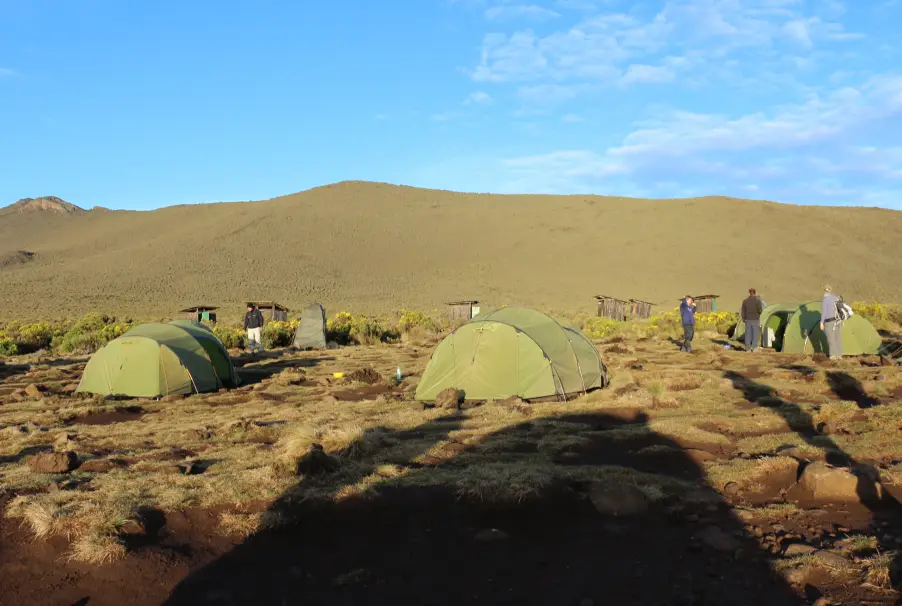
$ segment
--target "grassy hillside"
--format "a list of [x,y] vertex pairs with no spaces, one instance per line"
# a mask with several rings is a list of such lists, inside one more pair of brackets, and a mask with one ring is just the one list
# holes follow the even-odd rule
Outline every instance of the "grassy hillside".
[[322,301],[330,312],[342,307],[379,313],[404,307],[432,309],[449,299],[474,297],[490,305],[518,303],[572,311],[593,309],[593,294],[640,298],[671,305],[685,292],[722,294],[722,305],[734,307],[751,284],[769,301],[818,298],[823,283],[829,282],[848,299],[902,300],[902,213],[890,210],[808,207],[717,197],[674,200],[650,200],[590,196],[476,195],[363,182],[344,182],[266,201],[180,206],[149,212],[95,210],[71,214],[38,211],[0,215],[0,256],[21,250],[37,253],[26,261],[0,267],[0,318],[61,317],[96,310],[114,314],[163,315],[193,303],[216,304],[237,317],[245,297],[274,299],[297,309],[312,300]]

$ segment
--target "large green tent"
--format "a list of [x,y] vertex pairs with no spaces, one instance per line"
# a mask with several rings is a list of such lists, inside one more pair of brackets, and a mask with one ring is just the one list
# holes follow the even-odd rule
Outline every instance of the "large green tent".
[[[789,353],[828,353],[826,334],[820,329],[821,309],[821,301],[816,301],[804,304],[793,314],[786,327],[782,351]],[[843,355],[854,355],[877,354],[882,344],[880,335],[868,320],[857,313],[842,322]]]
[[[214,391],[235,382],[237,376],[226,354],[227,367],[222,364],[215,345],[201,334],[209,331],[171,324],[152,323],[137,326],[97,351],[87,364],[77,391],[114,396],[153,397]],[[218,365],[222,371],[222,377],[217,370]],[[208,350],[215,352],[212,357]]]
[[188,320],[174,320],[167,323],[178,327],[188,332],[200,342],[213,364],[219,379],[223,386],[228,388],[237,387],[239,383],[239,378],[227,350],[221,341],[207,325],[200,322]]
[[450,334],[437,346],[417,387],[416,400],[432,402],[441,391],[452,388],[462,391],[466,400],[498,399],[515,396],[528,400],[549,397],[562,399],[607,385],[607,372],[597,350],[588,337],[577,328],[563,325],[541,312],[525,308],[510,307],[479,315]]
[[[802,305],[798,303],[781,303],[768,305],[763,309],[760,317],[761,327],[761,346],[781,350],[783,334],[790,318]],[[740,319],[734,331],[733,336],[734,340],[743,341],[745,337],[745,323]]]
[[[762,337],[762,346],[769,347],[785,353],[827,353],[826,335],[820,330],[821,304],[820,300],[802,304],[795,303],[770,305],[761,313]],[[882,344],[880,335],[867,319],[859,315],[854,315],[842,322],[843,355],[877,354]],[[745,329],[744,324],[740,321],[734,331],[733,339],[740,340],[744,339]]]

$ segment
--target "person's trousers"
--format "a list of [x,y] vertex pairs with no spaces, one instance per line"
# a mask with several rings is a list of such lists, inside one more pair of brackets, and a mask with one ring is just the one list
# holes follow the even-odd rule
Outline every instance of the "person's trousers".
[[761,326],[760,321],[747,321],[745,325],[745,347],[746,351],[753,351],[759,347],[761,343]]
[[843,354],[842,327],[842,322],[833,320],[824,323],[824,329],[826,334],[828,349],[828,355],[831,357],[841,357]]
[[248,347],[252,353],[256,346],[262,352],[263,350],[261,333],[262,329],[259,327],[255,328],[247,328]]
[[691,342],[694,337],[694,324],[683,324],[683,329],[684,333],[683,344],[680,351],[691,352]]

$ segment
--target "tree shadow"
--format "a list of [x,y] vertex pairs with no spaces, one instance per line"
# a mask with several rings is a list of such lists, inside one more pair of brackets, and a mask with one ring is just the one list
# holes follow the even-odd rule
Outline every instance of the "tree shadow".
[[828,372],[826,376],[831,389],[837,396],[843,400],[855,402],[859,408],[870,408],[880,404],[879,400],[867,394],[862,385],[857,379],[844,372]]
[[[874,514],[891,514],[895,519],[900,516],[899,502],[885,491],[878,493],[873,479],[880,477],[879,471],[872,465],[858,461],[846,452],[831,438],[816,427],[813,417],[797,404],[778,397],[776,390],[765,384],[755,382],[734,371],[726,371],[723,376],[732,381],[734,388],[742,392],[747,401],[773,410],[783,418],[788,426],[792,430],[808,444],[824,449],[826,462],[837,467],[846,467],[855,474],[858,479],[856,490],[859,501]],[[838,375],[830,385],[843,383],[843,394],[849,395],[846,389],[854,389],[854,395],[865,394],[859,382],[844,373],[827,373]],[[881,547],[884,551],[897,553],[891,570],[902,571],[902,552],[897,552],[898,545],[893,541],[884,541]],[[804,376],[813,376],[818,371],[801,365],[785,366]],[[894,588],[902,588],[902,579],[893,577],[892,582]],[[855,383],[850,384],[844,377],[851,379]],[[799,461],[804,466],[808,461]],[[835,386],[834,392],[840,395]]]
[[[722,497],[707,484],[704,472],[676,442],[651,430],[643,413],[626,418],[598,412],[534,418],[477,439],[448,438],[461,427],[467,413],[458,413],[402,432],[375,427],[344,451],[368,453],[361,459],[306,476],[271,505],[266,515],[290,524],[257,532],[227,554],[194,571],[173,590],[166,604],[487,604],[750,605],[787,605],[804,603],[770,567],[770,555],[759,549]],[[406,465],[403,473],[372,480],[388,461]],[[337,498],[362,480],[373,482],[363,496]],[[326,487],[330,499],[311,498]]]

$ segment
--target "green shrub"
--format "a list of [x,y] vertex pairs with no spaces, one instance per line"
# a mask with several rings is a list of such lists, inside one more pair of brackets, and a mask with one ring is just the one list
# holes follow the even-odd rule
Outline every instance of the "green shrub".
[[261,331],[261,335],[262,343],[265,349],[269,349],[290,346],[293,340],[293,333],[288,322],[281,322],[277,321],[266,324]]
[[424,312],[404,309],[400,313],[400,317],[397,326],[397,331],[402,334],[407,334],[413,331],[422,331],[434,333],[441,333],[441,327],[438,322]]
[[246,334],[240,329],[220,325],[215,327],[213,330],[214,333],[227,349],[241,349],[245,348],[247,343]]
[[387,329],[380,324],[378,320],[361,315],[353,315],[348,312],[340,312],[327,321],[327,339],[343,345],[355,344],[370,345],[393,340],[398,338],[398,332]]
[[619,333],[622,328],[623,323],[617,321],[612,319],[601,317],[592,317],[583,321],[583,330],[592,340],[600,340],[612,337]]
[[14,340],[8,337],[0,337],[0,356],[4,357],[9,356],[14,356],[18,354],[17,346]]
[[93,353],[110,341],[126,333],[132,326],[127,323],[120,323],[114,318],[94,312],[82,316],[65,334],[58,334],[53,338],[51,346],[60,353],[77,354],[88,354]]

